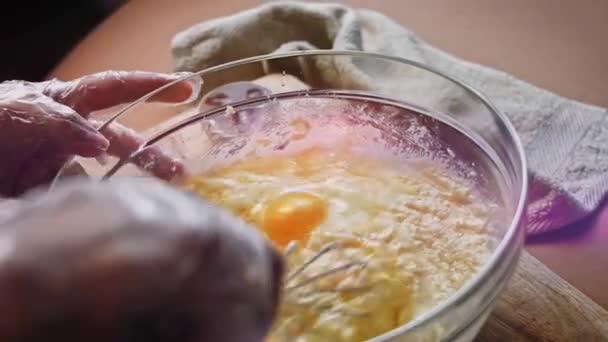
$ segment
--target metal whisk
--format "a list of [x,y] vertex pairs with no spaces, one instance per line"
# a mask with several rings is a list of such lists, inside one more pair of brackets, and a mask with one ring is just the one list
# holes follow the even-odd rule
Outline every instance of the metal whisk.
[[[300,275],[308,268],[322,257],[331,252],[344,247],[340,242],[334,242],[324,246],[315,254],[293,270],[294,271],[289,272],[286,279],[285,291],[288,292],[300,288],[335,274],[341,272],[357,267],[364,268],[367,266],[367,262],[363,261],[351,261],[313,275],[300,280],[298,276]],[[293,254],[299,247],[296,241],[292,241],[286,248],[284,253],[286,258]],[[337,292],[344,291],[352,291],[354,288],[344,289],[337,289],[332,290]]]
[[[367,312],[355,312],[344,307],[333,307],[323,296],[330,296],[348,293],[370,290],[371,286],[340,286],[325,288],[316,287],[321,280],[340,275],[351,270],[362,270],[367,268],[369,262],[361,260],[346,261],[330,268],[310,272],[306,274],[310,267],[327,255],[345,248],[344,244],[340,242],[333,242],[324,246],[318,251],[288,272],[284,287],[283,307],[289,306],[304,309],[304,312],[319,314],[323,313],[327,316],[333,316],[337,319],[347,317],[365,317]],[[303,328],[303,323],[296,318],[287,320],[274,335],[271,341],[293,341],[295,337],[305,329],[308,334],[316,334],[315,329],[310,327]],[[285,248],[284,254],[287,259],[300,248],[297,242],[293,241]],[[306,286],[313,286],[310,290]]]

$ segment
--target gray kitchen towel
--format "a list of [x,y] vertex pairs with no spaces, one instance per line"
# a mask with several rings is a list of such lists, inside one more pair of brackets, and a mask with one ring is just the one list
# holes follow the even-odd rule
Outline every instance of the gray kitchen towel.
[[[289,2],[272,2],[237,14],[200,23],[176,34],[172,42],[172,50],[176,71],[196,71],[212,66],[247,57],[281,51],[308,49],[358,50],[402,57],[422,63],[465,82],[481,91],[511,120],[520,135],[526,150],[531,175],[527,231],[529,235],[536,234],[561,227],[580,219],[598,206],[608,190],[608,115],[605,109],[563,98],[517,79],[505,73],[458,59],[424,42],[414,34],[380,13],[331,3]],[[334,82],[374,82],[356,69],[366,67],[360,64],[355,68],[344,67],[340,70],[341,78]],[[435,92],[446,98],[441,89],[432,89],[433,82],[429,82],[424,90],[431,98]],[[317,63],[317,72],[323,75],[332,71],[323,69],[322,63]],[[326,80],[337,79],[332,73]],[[452,97],[456,100],[462,97],[455,93]],[[400,86],[389,82],[388,86]],[[459,110],[466,111],[466,105]]]

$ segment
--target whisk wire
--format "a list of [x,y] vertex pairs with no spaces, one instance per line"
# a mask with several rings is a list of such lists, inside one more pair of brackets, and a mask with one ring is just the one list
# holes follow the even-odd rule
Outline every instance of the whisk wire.
[[305,286],[314,282],[321,279],[331,275],[357,266],[362,267],[366,267],[368,263],[359,261],[353,261],[355,262],[350,262],[336,267],[331,269],[314,275],[309,277],[302,281],[294,285],[286,287],[286,290],[293,290]]
[[[290,274],[289,274],[287,278],[287,282],[291,280],[303,272],[307,268],[316,261],[324,255],[342,246],[339,242],[335,242],[329,244],[325,246],[317,253],[306,261]],[[289,244],[285,254],[289,253],[290,255],[294,251],[298,244]]]

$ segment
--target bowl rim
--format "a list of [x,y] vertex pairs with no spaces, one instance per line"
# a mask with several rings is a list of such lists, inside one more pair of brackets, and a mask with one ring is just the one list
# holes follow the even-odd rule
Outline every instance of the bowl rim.
[[[446,312],[462,303],[480,289],[505,257],[511,252],[519,247],[520,238],[523,234],[523,220],[525,211],[528,187],[527,161],[522,142],[510,120],[480,91],[461,80],[432,67],[419,62],[400,57],[360,51],[336,50],[306,50],[260,55],[246,58],[213,66],[193,73],[189,73],[151,92],[122,108],[98,128],[100,131],[135,106],[176,83],[190,80],[194,77],[235,67],[246,64],[278,59],[307,56],[351,56],[376,59],[410,65],[429,72],[454,83],[476,98],[495,116],[506,129],[513,142],[519,162],[519,170],[515,170],[521,176],[520,189],[513,189],[519,193],[515,210],[508,228],[489,258],[475,274],[460,288],[446,299],[414,319],[400,326],[370,340],[377,342],[389,340],[414,330],[436,319]],[[194,121],[223,112],[227,106],[221,106],[205,112],[197,114],[183,121]],[[148,146],[148,142],[159,140],[153,137],[145,142],[136,153]],[[511,256],[513,262],[517,262],[520,253]]]

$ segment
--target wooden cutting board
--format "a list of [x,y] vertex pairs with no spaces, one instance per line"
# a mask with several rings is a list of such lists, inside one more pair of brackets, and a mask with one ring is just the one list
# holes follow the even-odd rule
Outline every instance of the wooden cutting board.
[[608,312],[572,286],[527,252],[523,252],[518,266],[509,284],[500,296],[492,314],[475,341],[499,342],[504,341],[579,341],[583,342],[592,341],[608,341]]

